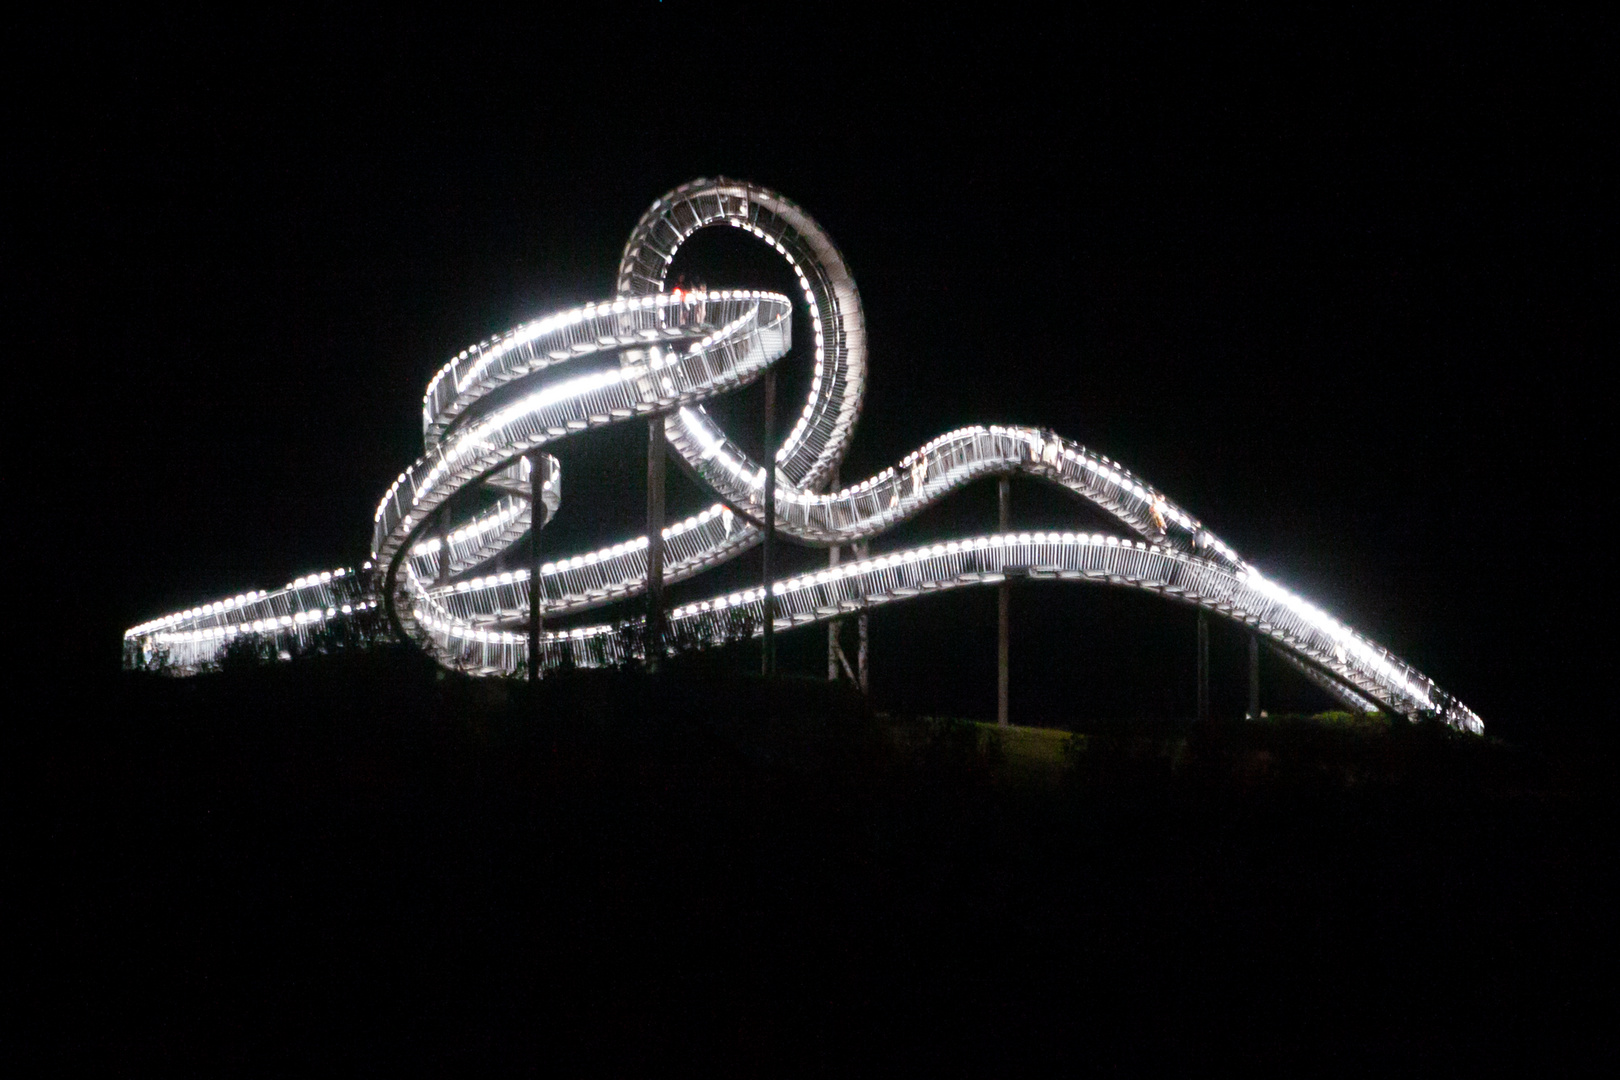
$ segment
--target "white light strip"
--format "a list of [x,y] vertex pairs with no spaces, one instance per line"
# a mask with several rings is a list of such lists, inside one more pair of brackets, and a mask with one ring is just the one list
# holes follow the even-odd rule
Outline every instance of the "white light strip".
[[[1115,462],[1045,429],[973,425],[939,436],[873,476],[830,493],[821,490],[852,439],[867,376],[864,316],[855,283],[831,238],[801,208],[766,188],[722,179],[693,181],[658,199],[632,232],[619,267],[617,298],[548,315],[461,351],[432,376],[423,399],[425,455],[390,484],[374,515],[373,557],[380,576],[378,598],[343,599],[345,570],[300,578],[277,593],[248,593],[144,623],[125,633],[129,649],[182,644],[199,663],[229,639],[247,633],[293,633],[379,600],[441,660],[489,671],[521,668],[527,640],[515,627],[528,610],[529,572],[487,566],[529,531],[528,501],[517,492],[525,454],[576,431],[663,412],[669,444],[723,501],[664,530],[667,581],[680,581],[748,550],[759,541],[765,470],[714,425],[701,403],[744,385],[788,351],[791,304],[778,294],[743,290],[664,292],[665,275],[680,246],[698,229],[723,223],[756,237],[788,262],[809,315],[814,348],[809,399],[776,454],[778,531],[801,542],[845,545],[883,532],[975,479],[1018,472],[1067,489],[1107,512],[1141,540],[1077,533],[1025,533],[976,537],[858,561],[773,584],[784,628],[923,591],[998,580],[1005,565],[1028,573],[1147,588],[1214,609],[1257,628],[1353,697],[1384,701],[1407,715],[1435,713],[1463,730],[1482,730],[1478,717],[1402,661],[1263,575],[1189,513]],[[583,611],[641,594],[645,587],[647,538],[639,537],[541,565],[546,616]],[[606,626],[546,635],[548,665],[565,646],[578,663],[627,659]],[[449,497],[487,478],[509,493],[501,502],[437,533],[427,524]],[[763,605],[763,590],[750,590],[675,608],[675,623]],[[545,373],[555,366],[594,355],[617,358],[619,365],[556,380]],[[527,391],[481,415],[478,406],[495,390],[520,382]],[[543,499],[552,510],[561,497],[559,470]]]

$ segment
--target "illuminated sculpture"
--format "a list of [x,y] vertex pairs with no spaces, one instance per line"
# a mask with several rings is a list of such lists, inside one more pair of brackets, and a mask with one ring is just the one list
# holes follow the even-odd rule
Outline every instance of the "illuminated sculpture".
[[[1480,718],[1409,665],[1268,579],[1168,498],[1120,466],[1050,431],[1016,427],[968,427],[939,437],[890,468],[853,486],[825,491],[854,434],[866,378],[866,335],[859,293],[839,251],[818,224],[788,199],[752,184],[720,179],[693,181],[663,196],[642,216],[623,251],[615,299],[543,318],[461,352],[433,377],[422,402],[426,453],[391,485],[374,513],[370,588],[354,572],[336,571],[299,579],[277,593],[249,593],[152,621],[126,632],[126,663],[137,665],[161,647],[182,672],[209,662],[235,637],[257,633],[285,643],[358,606],[383,606],[393,626],[445,664],[480,673],[519,672],[527,663],[530,572],[486,568],[530,530],[531,460],[552,465],[540,499],[552,511],[560,503],[561,472],[541,448],[588,428],[661,415],[669,445],[720,499],[710,510],[664,529],[665,581],[680,581],[753,548],[763,537],[765,470],[726,437],[701,403],[758,379],[790,346],[791,302],[782,295],[747,291],[665,293],[665,276],[677,250],[698,228],[739,227],[775,249],[796,274],[815,341],[809,400],[776,453],[776,530],[794,541],[817,546],[847,545],[881,533],[973,479],[1017,473],[1058,484],[1102,509],[1134,536],[1046,532],[982,536],[866,558],[774,583],[775,629],[787,630],[924,592],[1001,581],[1011,574],[1129,586],[1176,597],[1244,624],[1352,708],[1436,717],[1461,730],[1482,731]],[[541,566],[541,613],[565,616],[644,593],[648,575],[647,538],[641,537]],[[677,607],[666,614],[671,633],[717,637],[739,624],[758,625],[764,611],[762,588]],[[607,625],[544,633],[540,668],[622,662],[627,639]],[[476,484],[502,492],[495,504],[447,526],[439,511],[453,495]]]

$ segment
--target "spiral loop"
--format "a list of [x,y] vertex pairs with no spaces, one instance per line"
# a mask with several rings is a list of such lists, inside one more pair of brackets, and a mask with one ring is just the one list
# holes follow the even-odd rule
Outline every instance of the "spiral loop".
[[[771,584],[776,627],[784,630],[926,592],[1021,577],[1092,581],[1149,590],[1218,612],[1263,634],[1313,679],[1354,708],[1436,717],[1462,730],[1483,731],[1481,718],[1409,665],[1268,579],[1183,509],[1118,464],[1048,430],[977,425],[943,435],[870,478],[834,491],[823,490],[848,449],[861,408],[867,369],[864,311],[847,263],[825,231],[796,204],[758,185],[719,178],[686,183],[653,202],[623,249],[615,299],[548,316],[456,354],[431,380],[423,399],[424,454],[386,492],[374,513],[370,591],[347,569],[299,579],[276,593],[250,593],[141,624],[126,633],[126,664],[139,665],[166,649],[179,670],[197,670],[234,639],[250,633],[287,644],[304,640],[319,624],[381,603],[398,629],[446,664],[485,674],[523,669],[531,587],[547,617],[576,613],[643,593],[648,575],[645,536],[542,565],[538,584],[525,569],[500,569],[497,558],[530,530],[530,462],[549,445],[581,430],[662,414],[669,444],[720,500],[704,512],[664,529],[665,581],[680,581],[746,551],[760,541],[766,471],[724,434],[702,403],[748,384],[789,351],[793,301],[776,293],[737,290],[666,293],[667,272],[679,248],[700,228],[733,226],[781,254],[795,275],[814,340],[809,399],[776,454],[775,529],[802,545],[844,545],[884,532],[965,483],[1017,472],[1062,487],[1104,511],[1135,536],[1041,532],[974,537],[870,558]],[[683,637],[717,639],[764,618],[764,588],[720,596],[669,611],[668,628]],[[642,647],[606,625],[545,633],[541,669],[622,662]],[[482,487],[497,493],[493,502],[457,522],[440,513],[456,495]],[[542,498],[552,512],[561,504],[561,471],[554,460]]]

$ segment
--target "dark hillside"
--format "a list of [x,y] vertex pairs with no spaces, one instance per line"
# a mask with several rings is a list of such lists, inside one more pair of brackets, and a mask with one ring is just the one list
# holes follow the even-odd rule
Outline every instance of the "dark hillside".
[[1575,1063],[1613,1048],[1601,987],[1612,968],[1612,798],[1585,771],[1480,740],[1300,720],[1195,732],[1175,725],[1090,727],[1040,776],[1019,764],[1034,736],[999,738],[972,724],[868,715],[858,699],[819,683],[735,678],[711,663],[655,680],[627,673],[557,678],[532,698],[523,685],[442,675],[405,653],[324,657],[188,680],[128,677],[79,688],[12,724],[8,759],[21,766],[10,832],[22,842],[24,904],[11,908],[27,959],[20,997],[53,1020],[24,1044],[30,1061],[291,1070],[516,1064],[526,1068],[676,1069],[698,1061],[723,1074],[838,1065],[1074,1065],[1212,1051],[1254,1060],[1436,1066],[1519,1051]]

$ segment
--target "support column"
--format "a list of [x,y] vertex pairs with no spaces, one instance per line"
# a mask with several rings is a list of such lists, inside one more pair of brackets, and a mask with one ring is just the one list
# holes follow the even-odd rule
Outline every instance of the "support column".
[[435,585],[441,588],[449,583],[450,573],[450,533],[451,517],[448,501],[440,510],[439,519],[438,538],[440,542],[438,567]]
[[1211,719],[1209,685],[1209,667],[1208,644],[1209,640],[1208,613],[1201,607],[1197,613],[1197,721],[1206,722]]
[[1260,716],[1259,645],[1257,637],[1252,632],[1248,638],[1248,672],[1249,676],[1248,717],[1253,720],[1258,720]]
[[647,489],[647,573],[646,596],[646,665],[649,672],[657,672],[664,656],[664,595],[663,586],[666,456],[665,420],[663,416],[653,416],[648,423]]
[[530,517],[529,612],[527,674],[531,685],[538,681],[541,655],[542,612],[543,596],[541,566],[541,532],[548,519],[548,512],[543,499],[543,489],[546,481],[550,479],[550,459],[544,452],[536,451],[530,457]]
[[[868,614],[864,606],[857,617],[858,644],[857,667],[857,679],[860,691],[865,696],[868,692],[868,658],[869,654],[868,643]],[[867,541],[863,540],[856,543],[856,557],[862,561],[869,557],[869,546]]]
[[763,378],[765,402],[764,434],[765,478],[764,504],[763,581],[764,596],[762,606],[763,615],[762,674],[768,677],[775,674],[775,602],[772,588],[774,567],[776,451],[776,375],[774,367],[766,370]]
[[[839,641],[841,621],[835,618],[828,625],[827,676],[829,682],[837,682],[840,673],[839,660],[840,646]],[[838,545],[832,545],[828,551],[828,567],[834,570],[840,563],[840,549]],[[839,487],[839,470],[834,466],[829,479],[829,490],[836,491]]]
[[[997,723],[1001,726],[1009,726],[1010,644],[1010,582],[1004,579],[998,587],[998,648]],[[998,531],[1005,533],[1010,529],[1010,479],[1004,476],[998,480]]]

